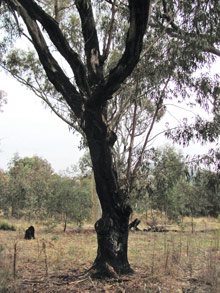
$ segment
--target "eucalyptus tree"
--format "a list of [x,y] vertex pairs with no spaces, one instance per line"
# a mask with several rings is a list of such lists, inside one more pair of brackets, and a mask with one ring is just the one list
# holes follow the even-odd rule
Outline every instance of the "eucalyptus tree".
[[53,171],[50,165],[47,161],[40,158],[36,156],[31,158],[25,157],[26,158],[21,158],[16,154],[12,160],[11,160],[8,174],[9,178],[8,187],[8,191],[6,195],[6,199],[11,209],[12,216],[20,217],[22,215],[27,215],[29,220],[33,217],[40,217],[45,216],[46,212],[45,207],[45,203],[50,192],[50,186],[51,178]]
[[6,216],[8,213],[8,206],[7,202],[8,186],[9,179],[8,174],[1,169],[0,170],[0,208],[4,213]]
[[[37,95],[44,99],[47,104],[72,127],[83,133],[89,148],[94,172],[97,193],[99,197],[102,209],[102,218],[96,222],[95,227],[98,237],[98,249],[94,267],[103,273],[108,271],[108,264],[118,273],[129,273],[131,269],[127,258],[128,236],[128,223],[131,210],[126,194],[121,192],[112,158],[112,149],[117,137],[116,133],[110,129],[107,119],[107,101],[111,99],[120,86],[131,73],[138,61],[141,53],[143,40],[150,12],[150,1],[146,0],[135,1],[131,0],[125,3],[121,1],[92,1],[88,0],[62,1],[4,0],[1,9],[2,22],[7,35],[1,44],[2,52],[7,51],[10,37],[13,44],[15,37],[26,37],[37,52],[38,60],[33,52],[21,51],[17,49],[10,51],[2,66],[12,73],[14,77],[34,90]],[[106,68],[107,60],[114,45],[113,22],[116,13],[123,14],[123,20],[119,28],[123,45],[123,49],[117,61],[110,70]],[[107,25],[100,25],[95,22],[100,16]],[[67,69],[62,68],[62,65],[68,65]],[[65,11],[66,16],[62,17]]]
[[192,178],[192,183],[195,187],[197,190],[197,202],[196,209],[197,215],[206,216],[208,215],[217,218],[220,212],[220,176],[218,172],[214,172],[210,170],[206,170],[199,168],[201,169],[197,169],[197,171]]
[[133,187],[131,199],[132,206],[137,212],[146,213],[146,216],[149,210],[158,210],[169,218],[174,220],[176,216],[176,219],[180,214],[181,203],[185,198],[180,199],[178,192],[175,192],[176,187],[181,181],[182,185],[186,181],[185,177],[186,166],[184,157],[182,153],[177,151],[172,147],[166,144],[166,146],[148,149],[148,157],[143,162],[137,174],[135,186]]
[[[1,90],[0,91],[0,112],[2,112],[2,109],[3,105],[7,103],[6,97],[7,95],[5,91]],[[1,143],[1,139],[0,141]]]
[[178,210],[178,203],[176,200],[176,194],[173,194],[172,191],[179,181],[185,177],[185,166],[183,157],[182,153],[175,151],[171,146],[167,146],[162,149],[156,149],[153,154],[152,161],[152,166],[151,175],[153,178],[149,185],[151,189],[151,200],[153,209],[158,209],[163,212],[169,217],[171,218],[177,208]]
[[[203,143],[209,141],[217,141],[219,134],[219,119],[220,97],[219,76],[210,74],[211,67],[220,55],[219,46],[219,21],[220,7],[218,1],[169,1],[154,1],[147,36],[144,41],[141,57],[137,66],[115,95],[115,99],[109,104],[109,123],[117,134],[118,138],[114,146],[114,152],[117,169],[119,170],[121,186],[132,196],[132,190],[135,189],[142,176],[141,168],[149,159],[151,145],[160,134],[164,133],[178,143],[186,145],[193,140],[197,140]],[[167,124],[163,131],[155,133],[154,129],[157,122],[161,121],[170,105],[184,108],[183,103],[186,107],[195,108],[195,122],[189,122],[184,117],[176,127]],[[205,157],[210,164],[211,160],[218,163],[219,152],[211,150],[212,154]],[[206,121],[203,114],[205,110],[210,115]],[[113,51],[118,56],[120,48],[117,48]],[[111,62],[114,63],[114,54]],[[175,110],[171,113],[175,116]]]
[[[178,82],[174,88],[175,93],[183,92],[184,96],[189,98],[187,102],[190,105],[205,110],[208,114],[206,119],[200,113],[196,115],[194,123],[190,123],[185,119],[182,123],[182,127],[171,131],[167,131],[167,136],[176,142],[187,146],[192,141],[197,141],[202,143],[209,142],[218,142],[220,118],[219,112],[220,106],[220,89],[219,74],[212,74],[211,70],[212,66],[220,58],[220,49],[219,45],[220,35],[219,25],[220,5],[219,1],[210,1],[206,0],[200,1],[166,1],[162,0],[161,5],[155,6],[155,17],[157,25],[157,29],[161,32],[165,32],[167,38],[176,46],[176,51],[173,46],[167,48],[167,53],[178,65],[172,76],[175,76]],[[208,164],[213,163],[219,168],[219,159],[220,149],[218,143],[216,149],[210,149],[209,155],[204,157]]]
[[75,221],[78,227],[81,228],[84,221],[91,219],[91,195],[90,180],[86,178],[82,179],[77,177],[73,178],[67,177],[61,177],[56,174],[55,173],[52,177],[50,188],[50,192],[47,198],[46,203],[46,207],[48,216],[57,220],[61,220],[64,225],[64,233],[67,227],[67,223],[71,221]]

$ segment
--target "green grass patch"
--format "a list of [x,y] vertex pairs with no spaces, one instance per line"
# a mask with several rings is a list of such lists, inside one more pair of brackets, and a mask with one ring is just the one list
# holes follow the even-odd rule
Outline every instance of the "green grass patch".
[[59,239],[59,236],[57,235],[53,235],[51,238],[51,240],[56,241],[60,240]]
[[9,271],[8,269],[4,269],[0,271],[0,292],[3,293],[9,292],[8,289],[8,285],[9,285],[8,283]]
[[0,230],[5,230],[16,231],[16,227],[12,224],[10,224],[7,222],[0,222]]
[[75,247],[70,247],[68,251],[69,255],[74,255],[75,251]]
[[0,254],[5,248],[1,243],[0,246]]

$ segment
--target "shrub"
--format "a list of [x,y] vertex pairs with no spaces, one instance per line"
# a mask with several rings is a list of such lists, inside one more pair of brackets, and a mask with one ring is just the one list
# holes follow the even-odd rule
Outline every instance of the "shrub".
[[8,287],[9,283],[8,285],[9,270],[4,268],[5,269],[1,269],[0,272],[0,292],[4,293],[5,292],[10,292],[8,291]]
[[6,222],[0,222],[0,230],[7,230],[16,231],[16,227],[13,225]]
[[0,254],[4,249],[4,247],[1,243],[0,246]]
[[51,238],[51,240],[55,241],[59,240],[59,236],[57,235],[53,235]]

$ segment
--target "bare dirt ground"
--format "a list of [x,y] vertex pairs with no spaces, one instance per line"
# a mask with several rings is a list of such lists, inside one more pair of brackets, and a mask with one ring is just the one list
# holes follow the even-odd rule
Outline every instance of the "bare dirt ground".
[[175,292],[197,292],[204,292],[216,293],[220,292],[220,231],[200,233],[178,232],[161,233],[131,232],[129,238],[129,260],[135,272],[134,274],[113,279],[97,280],[92,279],[89,274],[83,274],[91,267],[96,255],[97,246],[96,241],[96,234],[91,230],[85,230],[78,233],[75,229],[64,233],[59,230],[50,233],[36,224],[36,240],[24,240],[24,228],[19,227],[17,231],[0,231],[0,292],[14,292],[18,293],[25,292],[103,292],[159,292]]

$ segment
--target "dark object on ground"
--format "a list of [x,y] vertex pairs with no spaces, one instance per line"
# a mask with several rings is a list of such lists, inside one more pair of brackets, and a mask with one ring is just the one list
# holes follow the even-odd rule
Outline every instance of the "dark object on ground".
[[34,240],[35,238],[35,230],[33,226],[30,226],[25,232],[25,237],[23,238],[29,240],[33,238]]
[[142,230],[145,232],[169,232],[170,230],[164,228],[164,226],[150,226],[152,227]]
[[136,231],[140,231],[141,230],[137,227],[140,223],[140,221],[137,217],[135,220],[128,225],[129,230],[133,229],[132,228]]

